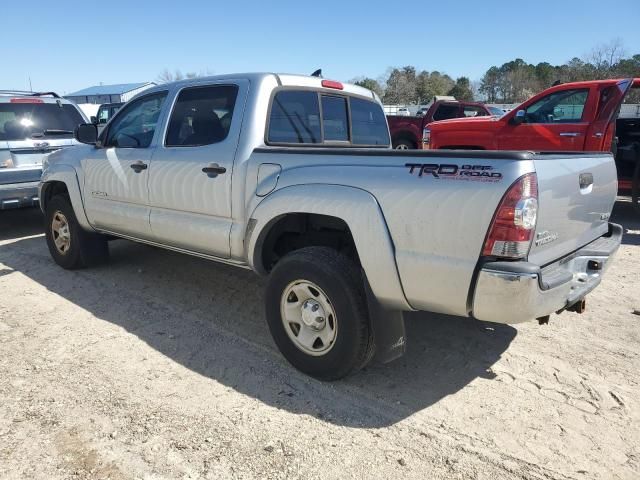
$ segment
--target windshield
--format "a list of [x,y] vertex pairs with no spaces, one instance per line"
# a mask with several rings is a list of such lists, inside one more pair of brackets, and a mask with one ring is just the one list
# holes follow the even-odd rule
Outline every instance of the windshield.
[[46,103],[0,103],[0,140],[20,140],[28,138],[72,138],[74,129],[77,125],[85,121],[76,108],[70,104]]
[[496,116],[500,116],[504,115],[505,111],[497,107],[488,106],[487,108],[488,108],[492,115]]

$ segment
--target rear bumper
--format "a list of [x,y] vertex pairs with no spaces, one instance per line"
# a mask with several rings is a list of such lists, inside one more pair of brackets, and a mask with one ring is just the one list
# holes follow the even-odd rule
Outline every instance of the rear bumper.
[[30,207],[37,206],[39,202],[38,193],[38,187],[39,181],[32,182],[12,184],[0,185],[0,210],[24,207]]
[[568,256],[542,268],[527,262],[491,262],[483,265],[478,275],[473,298],[472,315],[476,319],[493,322],[510,324],[522,322],[546,316],[569,307],[582,299],[600,283],[602,276],[608,267],[621,242],[623,231],[622,226],[610,223],[608,233]]

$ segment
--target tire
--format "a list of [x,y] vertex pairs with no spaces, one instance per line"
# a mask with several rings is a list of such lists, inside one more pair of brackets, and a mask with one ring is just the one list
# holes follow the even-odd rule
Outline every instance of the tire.
[[56,263],[66,269],[72,270],[95,265],[106,262],[109,256],[107,240],[104,236],[86,231],[79,225],[69,199],[65,196],[56,195],[47,203],[45,215],[45,232],[47,244],[51,255]]
[[411,141],[407,139],[403,139],[401,138],[394,142],[394,149],[402,150],[411,149],[416,149],[415,144]]
[[[362,272],[351,259],[328,247],[307,247],[288,254],[278,262],[271,273],[267,284],[265,301],[267,322],[274,341],[285,358],[297,369],[320,380],[337,380],[357,371],[365,366],[373,358],[374,343],[368,315]],[[317,331],[305,324],[309,319],[297,311],[304,312],[306,303],[319,303],[324,327]],[[285,311],[293,312],[293,317],[299,316],[298,324],[288,321],[292,316]],[[304,342],[302,338],[313,338],[318,335],[314,343]]]

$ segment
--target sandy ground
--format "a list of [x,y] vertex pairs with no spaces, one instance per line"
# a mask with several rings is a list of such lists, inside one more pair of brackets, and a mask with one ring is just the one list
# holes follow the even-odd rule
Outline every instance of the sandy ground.
[[626,225],[624,244],[603,283],[587,300],[588,313],[552,316],[550,325],[499,326],[446,316],[408,314],[409,355],[389,365],[372,365],[360,374],[333,384],[320,383],[294,371],[280,356],[270,338],[262,312],[263,281],[252,273],[125,241],[111,242],[111,265],[72,273],[58,268],[48,256],[38,210],[0,212],[0,478],[93,478],[97,479],[254,478],[579,479],[640,479],[640,317],[631,312],[640,306],[640,217],[619,203],[613,219]]

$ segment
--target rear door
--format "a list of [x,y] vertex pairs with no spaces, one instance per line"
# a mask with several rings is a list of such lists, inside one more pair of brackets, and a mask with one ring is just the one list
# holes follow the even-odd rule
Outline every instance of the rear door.
[[545,96],[525,107],[525,117],[524,122],[518,125],[506,123],[504,127],[499,133],[497,137],[499,149],[504,150],[561,151],[582,151],[589,125],[587,118],[587,109],[589,96],[594,94],[588,87],[556,91]]
[[151,158],[156,145],[157,127],[161,122],[167,91],[149,94],[132,101],[115,117],[101,137],[103,147],[92,149],[82,163],[85,174],[84,195],[86,212],[91,224],[97,228],[142,239],[149,239],[151,235],[149,220],[150,209],[147,185]]
[[632,87],[633,79],[626,79],[618,82],[614,85],[608,85],[600,87],[597,92],[598,96],[598,104],[595,119],[589,127],[588,132],[586,137],[585,150],[590,151],[609,151],[612,144],[615,128],[615,123],[618,113],[626,95]]
[[149,189],[151,212],[150,223],[155,240],[164,244],[223,258],[230,257],[231,205],[231,193],[233,164],[240,135],[243,109],[248,88],[248,80],[239,80],[205,84],[184,88],[179,91],[169,118],[164,141],[155,152],[150,170]]

